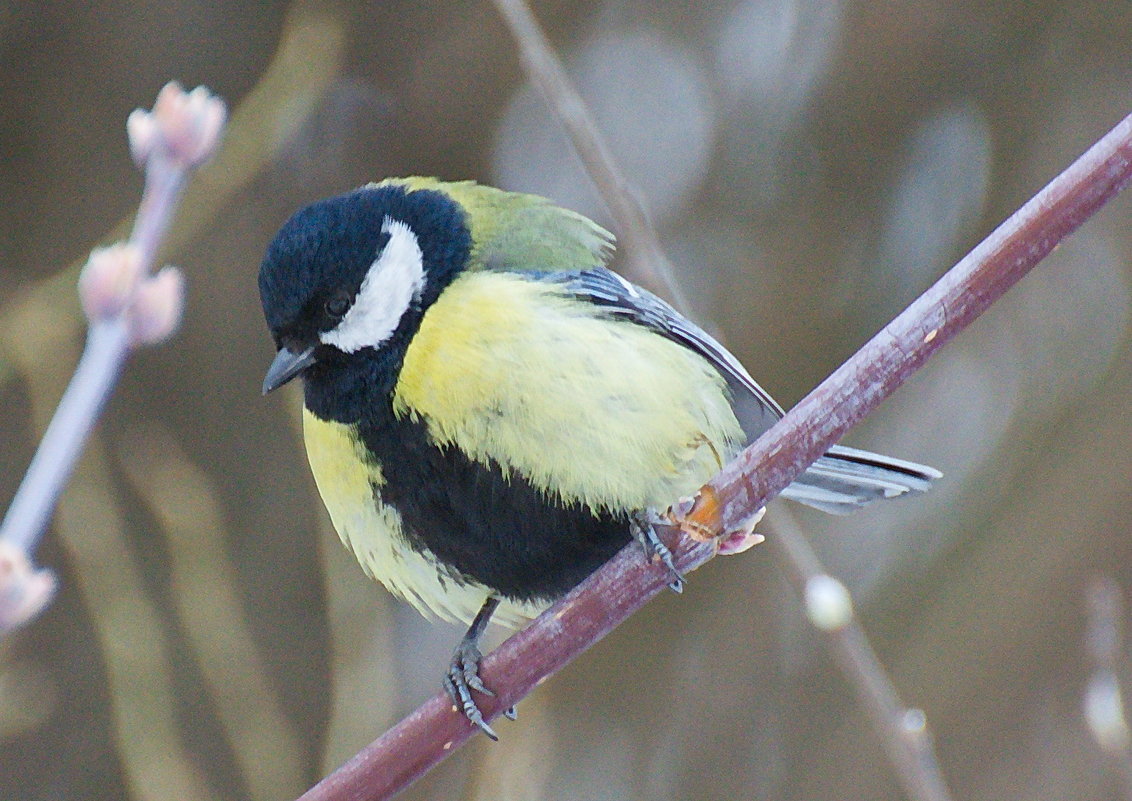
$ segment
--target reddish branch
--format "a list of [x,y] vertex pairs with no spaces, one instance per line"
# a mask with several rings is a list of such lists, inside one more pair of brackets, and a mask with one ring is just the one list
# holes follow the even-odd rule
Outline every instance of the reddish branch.
[[[703,488],[697,499],[682,510],[692,527],[718,533],[738,524],[778,493],[921,366],[930,355],[964,329],[1065,238],[1132,180],[1132,120],[1129,116],[1003,224]],[[526,628],[485,658],[481,675],[499,696],[479,699],[487,719],[495,717],[606,634],[667,585],[666,570],[644,562],[638,548],[631,545]],[[391,797],[455,750],[475,729],[439,693],[303,796],[303,801],[374,801]],[[688,572],[713,557],[713,545],[681,536],[671,543],[680,569]]]
[[971,323],[1074,230],[1126,186],[1132,175],[1132,120],[1131,114],[1000,226],[745,451],[708,484],[687,516],[689,520],[717,532],[739,524],[749,512],[784,489],[807,467],[902,384],[926,359]]

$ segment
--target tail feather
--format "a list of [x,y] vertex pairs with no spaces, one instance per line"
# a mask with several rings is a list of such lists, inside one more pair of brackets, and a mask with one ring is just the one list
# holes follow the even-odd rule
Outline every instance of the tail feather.
[[836,445],[818,460],[782,492],[782,496],[832,514],[846,514],[877,500],[926,492],[933,480],[943,475],[934,468],[865,451]]

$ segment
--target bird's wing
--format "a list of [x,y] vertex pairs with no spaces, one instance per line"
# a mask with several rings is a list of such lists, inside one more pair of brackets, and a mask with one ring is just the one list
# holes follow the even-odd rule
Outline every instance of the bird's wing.
[[[634,285],[608,269],[597,268],[578,272],[541,273],[537,279],[559,283],[575,296],[589,301],[650,329],[700,354],[724,377],[732,395],[731,406],[750,443],[784,415],[784,411],[750,376],[738,360],[710,335],[656,296]],[[781,495],[833,514],[844,514],[878,499],[922,492],[941,474],[934,468],[838,445],[832,447],[785,490]]]
[[607,309],[610,313],[652,330],[704,357],[724,378],[732,395],[732,406],[748,441],[752,441],[783,416],[784,411],[753,379],[739,361],[722,345],[705,331],[655,295],[631,283],[613,271],[603,268],[595,268],[582,271],[523,273],[529,277],[561,285],[574,296]]

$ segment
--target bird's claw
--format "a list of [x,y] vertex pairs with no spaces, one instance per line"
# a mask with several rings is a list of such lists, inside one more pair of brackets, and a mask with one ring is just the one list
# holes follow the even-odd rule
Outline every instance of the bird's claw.
[[676,568],[673,556],[670,550],[660,539],[656,532],[655,526],[666,521],[653,510],[649,509],[631,516],[630,525],[632,536],[640,543],[648,559],[658,558],[668,569],[672,575],[672,579],[669,584],[670,589],[677,593],[682,593],[685,580],[683,574]]
[[[473,690],[488,696],[496,695],[485,686],[479,675],[479,665],[482,655],[473,642],[462,642],[455,652],[443,682],[445,691],[456,708],[461,711],[468,720],[494,741],[498,741],[498,735],[487,722],[472,695]],[[513,708],[508,710],[513,713]]]

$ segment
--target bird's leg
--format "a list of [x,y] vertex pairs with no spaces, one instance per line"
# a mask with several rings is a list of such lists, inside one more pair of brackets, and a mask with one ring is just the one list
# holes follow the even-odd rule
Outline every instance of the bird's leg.
[[[478,644],[492,615],[501,600],[493,595],[487,598],[455,650],[443,683],[446,691],[455,706],[462,711],[466,718],[493,740],[498,740],[498,736],[485,720],[481,711],[472,697],[472,689],[490,697],[495,695],[483,683],[479,675],[479,666],[482,656]],[[510,708],[507,716],[514,720],[514,709]]]
[[648,559],[657,558],[668,568],[673,577],[668,586],[676,593],[682,592],[684,581],[683,575],[676,569],[671,551],[660,539],[655,530],[656,525],[669,522],[652,508],[630,514],[630,530],[633,538],[640,543]]

